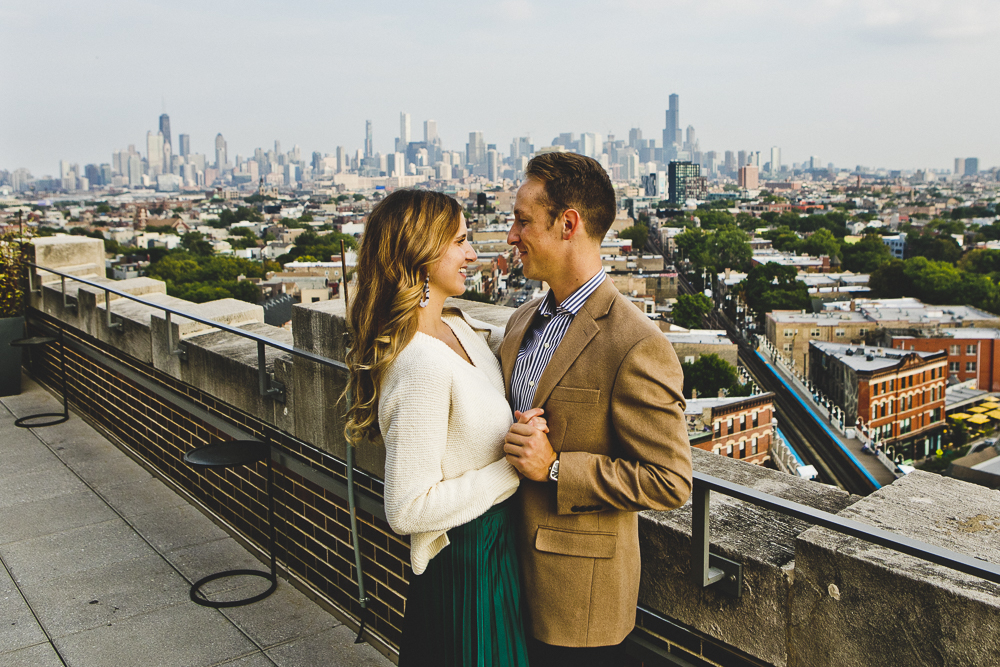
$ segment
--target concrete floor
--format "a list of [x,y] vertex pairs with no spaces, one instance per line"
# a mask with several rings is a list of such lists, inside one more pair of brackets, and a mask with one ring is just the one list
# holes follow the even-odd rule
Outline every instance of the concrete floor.
[[[355,645],[353,632],[282,579],[270,598],[247,606],[216,610],[197,605],[189,600],[190,583],[210,573],[235,568],[263,569],[263,565],[216,525],[73,414],[65,424],[35,429],[16,428],[14,419],[28,414],[62,411],[60,402],[26,377],[21,395],[0,398],[0,666],[147,667],[230,665],[242,667],[336,665],[389,666],[390,662],[368,644]],[[202,590],[213,599],[245,597],[267,586],[262,578],[234,578],[210,583]]]

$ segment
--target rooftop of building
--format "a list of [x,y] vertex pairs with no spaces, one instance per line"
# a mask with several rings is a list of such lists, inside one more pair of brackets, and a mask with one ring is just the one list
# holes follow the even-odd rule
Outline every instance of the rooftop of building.
[[753,397],[721,397],[717,398],[699,398],[687,400],[685,411],[685,415],[701,415],[705,409],[709,409],[723,407],[733,405],[744,402]]
[[768,319],[771,319],[778,323],[794,323],[809,324],[817,326],[835,326],[847,323],[863,323],[871,321],[863,313],[855,311],[835,312],[826,311],[818,313],[813,313],[798,311],[774,311],[767,314]]
[[922,337],[906,336],[894,336],[892,340],[911,340],[932,339],[939,338],[944,339],[967,340],[993,340],[1000,339],[1000,329],[977,327],[965,327],[961,328],[955,328],[943,329],[934,333],[934,335]]
[[[191,665],[246,664],[288,667],[311,664],[391,666],[392,662],[369,644],[354,644],[355,633],[333,615],[282,578],[273,594],[261,602],[228,609],[212,609],[193,603],[188,595],[191,584],[207,574],[236,567],[260,570],[265,567],[244,546],[73,412],[67,422],[43,428],[16,428],[14,418],[63,409],[59,400],[25,376],[21,395],[0,398],[0,437],[4,443],[4,465],[0,475],[0,513],[4,527],[0,548],[5,570],[0,570],[0,588],[5,629],[0,636],[0,665]],[[242,577],[210,583],[202,589],[213,602],[250,596],[266,588],[266,581]]]
[[907,357],[915,355],[922,359],[928,359],[942,355],[940,351],[925,351],[903,350],[890,348],[810,341],[810,345],[817,348],[827,355],[835,357],[851,368],[858,371],[876,371],[889,369],[898,365]]
[[729,339],[727,333],[723,330],[685,330],[681,331],[671,331],[664,334],[669,341],[673,344],[691,344],[714,345],[735,345],[735,343]]

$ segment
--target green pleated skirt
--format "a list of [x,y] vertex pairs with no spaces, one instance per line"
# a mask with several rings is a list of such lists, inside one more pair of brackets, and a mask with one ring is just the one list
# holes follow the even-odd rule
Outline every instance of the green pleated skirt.
[[448,531],[450,544],[432,559],[424,573],[412,576],[404,614],[399,662],[400,667],[431,665],[446,667],[508,667],[528,665],[522,611],[521,584],[512,521],[512,502],[509,498],[473,521]]

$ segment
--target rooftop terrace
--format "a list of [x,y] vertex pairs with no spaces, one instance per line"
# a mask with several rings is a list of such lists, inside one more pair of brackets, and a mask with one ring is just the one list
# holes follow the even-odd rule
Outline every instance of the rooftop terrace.
[[[122,621],[119,635],[107,626],[89,626],[79,640],[96,659],[78,664],[111,664],[100,653],[120,651],[119,636],[172,642],[173,630],[140,633],[142,620],[184,605],[185,582],[195,575],[174,554],[215,542],[242,546],[203,567],[207,572],[249,555],[259,557],[264,543],[261,468],[200,474],[181,463],[182,453],[211,440],[253,437],[269,441],[274,465],[280,592],[303,591],[333,615],[327,622],[280,607],[266,613],[272,598],[243,609],[264,616],[241,626],[227,612],[196,626],[231,638],[215,663],[233,659],[259,665],[318,636],[351,635],[365,621],[364,639],[393,660],[409,581],[408,543],[388,529],[381,504],[384,451],[377,442],[362,443],[352,466],[342,437],[343,423],[334,401],[343,385],[342,371],[327,361],[343,359],[343,301],[296,306],[292,333],[261,323],[258,309],[225,302],[196,306],[164,297],[162,284],[92,278],[84,289],[49,282],[32,293],[28,321],[32,333],[64,331],[71,405],[115,447],[142,463],[138,474],[96,464],[91,487],[107,502],[90,501],[118,529],[103,537],[88,522],[84,550],[108,543],[113,553],[139,551],[134,557],[112,556],[120,564],[143,557],[172,565],[164,580],[181,589],[181,599]],[[630,638],[630,652],[650,665],[776,666],[921,664],[984,665],[1000,654],[1000,495],[983,487],[917,471],[866,497],[694,449],[697,501],[672,512],[644,512],[639,516],[643,569],[636,630]],[[167,511],[196,518],[205,512],[213,519],[205,537],[157,552],[139,524],[157,481],[172,489]],[[31,454],[49,462],[35,473],[3,478],[0,507],[32,505],[40,488],[74,479],[58,459],[70,460],[75,442],[69,438]],[[926,544],[913,553],[875,544],[852,533],[811,525],[818,509],[842,527],[849,520]],[[58,547],[51,560],[8,560],[2,542],[0,548],[14,581],[34,569],[73,572],[98,557],[66,558]],[[118,586],[143,586],[153,569],[119,566],[90,599],[109,599]],[[47,387],[59,387],[58,355],[50,345],[28,364],[32,375]],[[360,603],[347,497],[355,490],[365,604]],[[476,318],[503,324],[513,309],[461,302]],[[720,563],[718,556],[736,565],[740,572],[711,585],[701,564]],[[28,629],[31,650],[55,650],[71,640]],[[958,553],[961,569],[931,563],[926,559],[944,549]],[[254,633],[267,622],[288,628],[281,640]],[[194,320],[163,312],[163,306],[204,313]],[[17,529],[31,531],[45,522],[24,516]],[[12,593],[6,597],[30,626],[31,617]],[[703,514],[708,484],[715,484],[710,512]],[[155,607],[158,594],[154,587],[142,597]],[[124,297],[141,290],[145,305]],[[48,427],[39,435],[54,438],[60,427]],[[18,460],[4,440],[5,457]],[[214,331],[206,322],[229,323]]]

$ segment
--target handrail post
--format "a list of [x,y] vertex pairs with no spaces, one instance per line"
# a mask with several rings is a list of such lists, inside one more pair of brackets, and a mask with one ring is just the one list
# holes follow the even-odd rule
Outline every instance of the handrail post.
[[692,504],[691,568],[695,585],[700,589],[712,587],[730,596],[738,599],[741,595],[742,581],[742,565],[736,562],[710,553],[710,510],[711,490],[709,486],[694,479],[692,486],[691,500]]
[[268,396],[268,385],[266,371],[266,365],[265,346],[263,341],[257,341],[258,363],[259,394],[264,397]]
[[121,322],[115,324],[112,320],[110,301],[110,291],[105,290],[105,295],[106,322],[108,330],[120,329],[122,326]]

